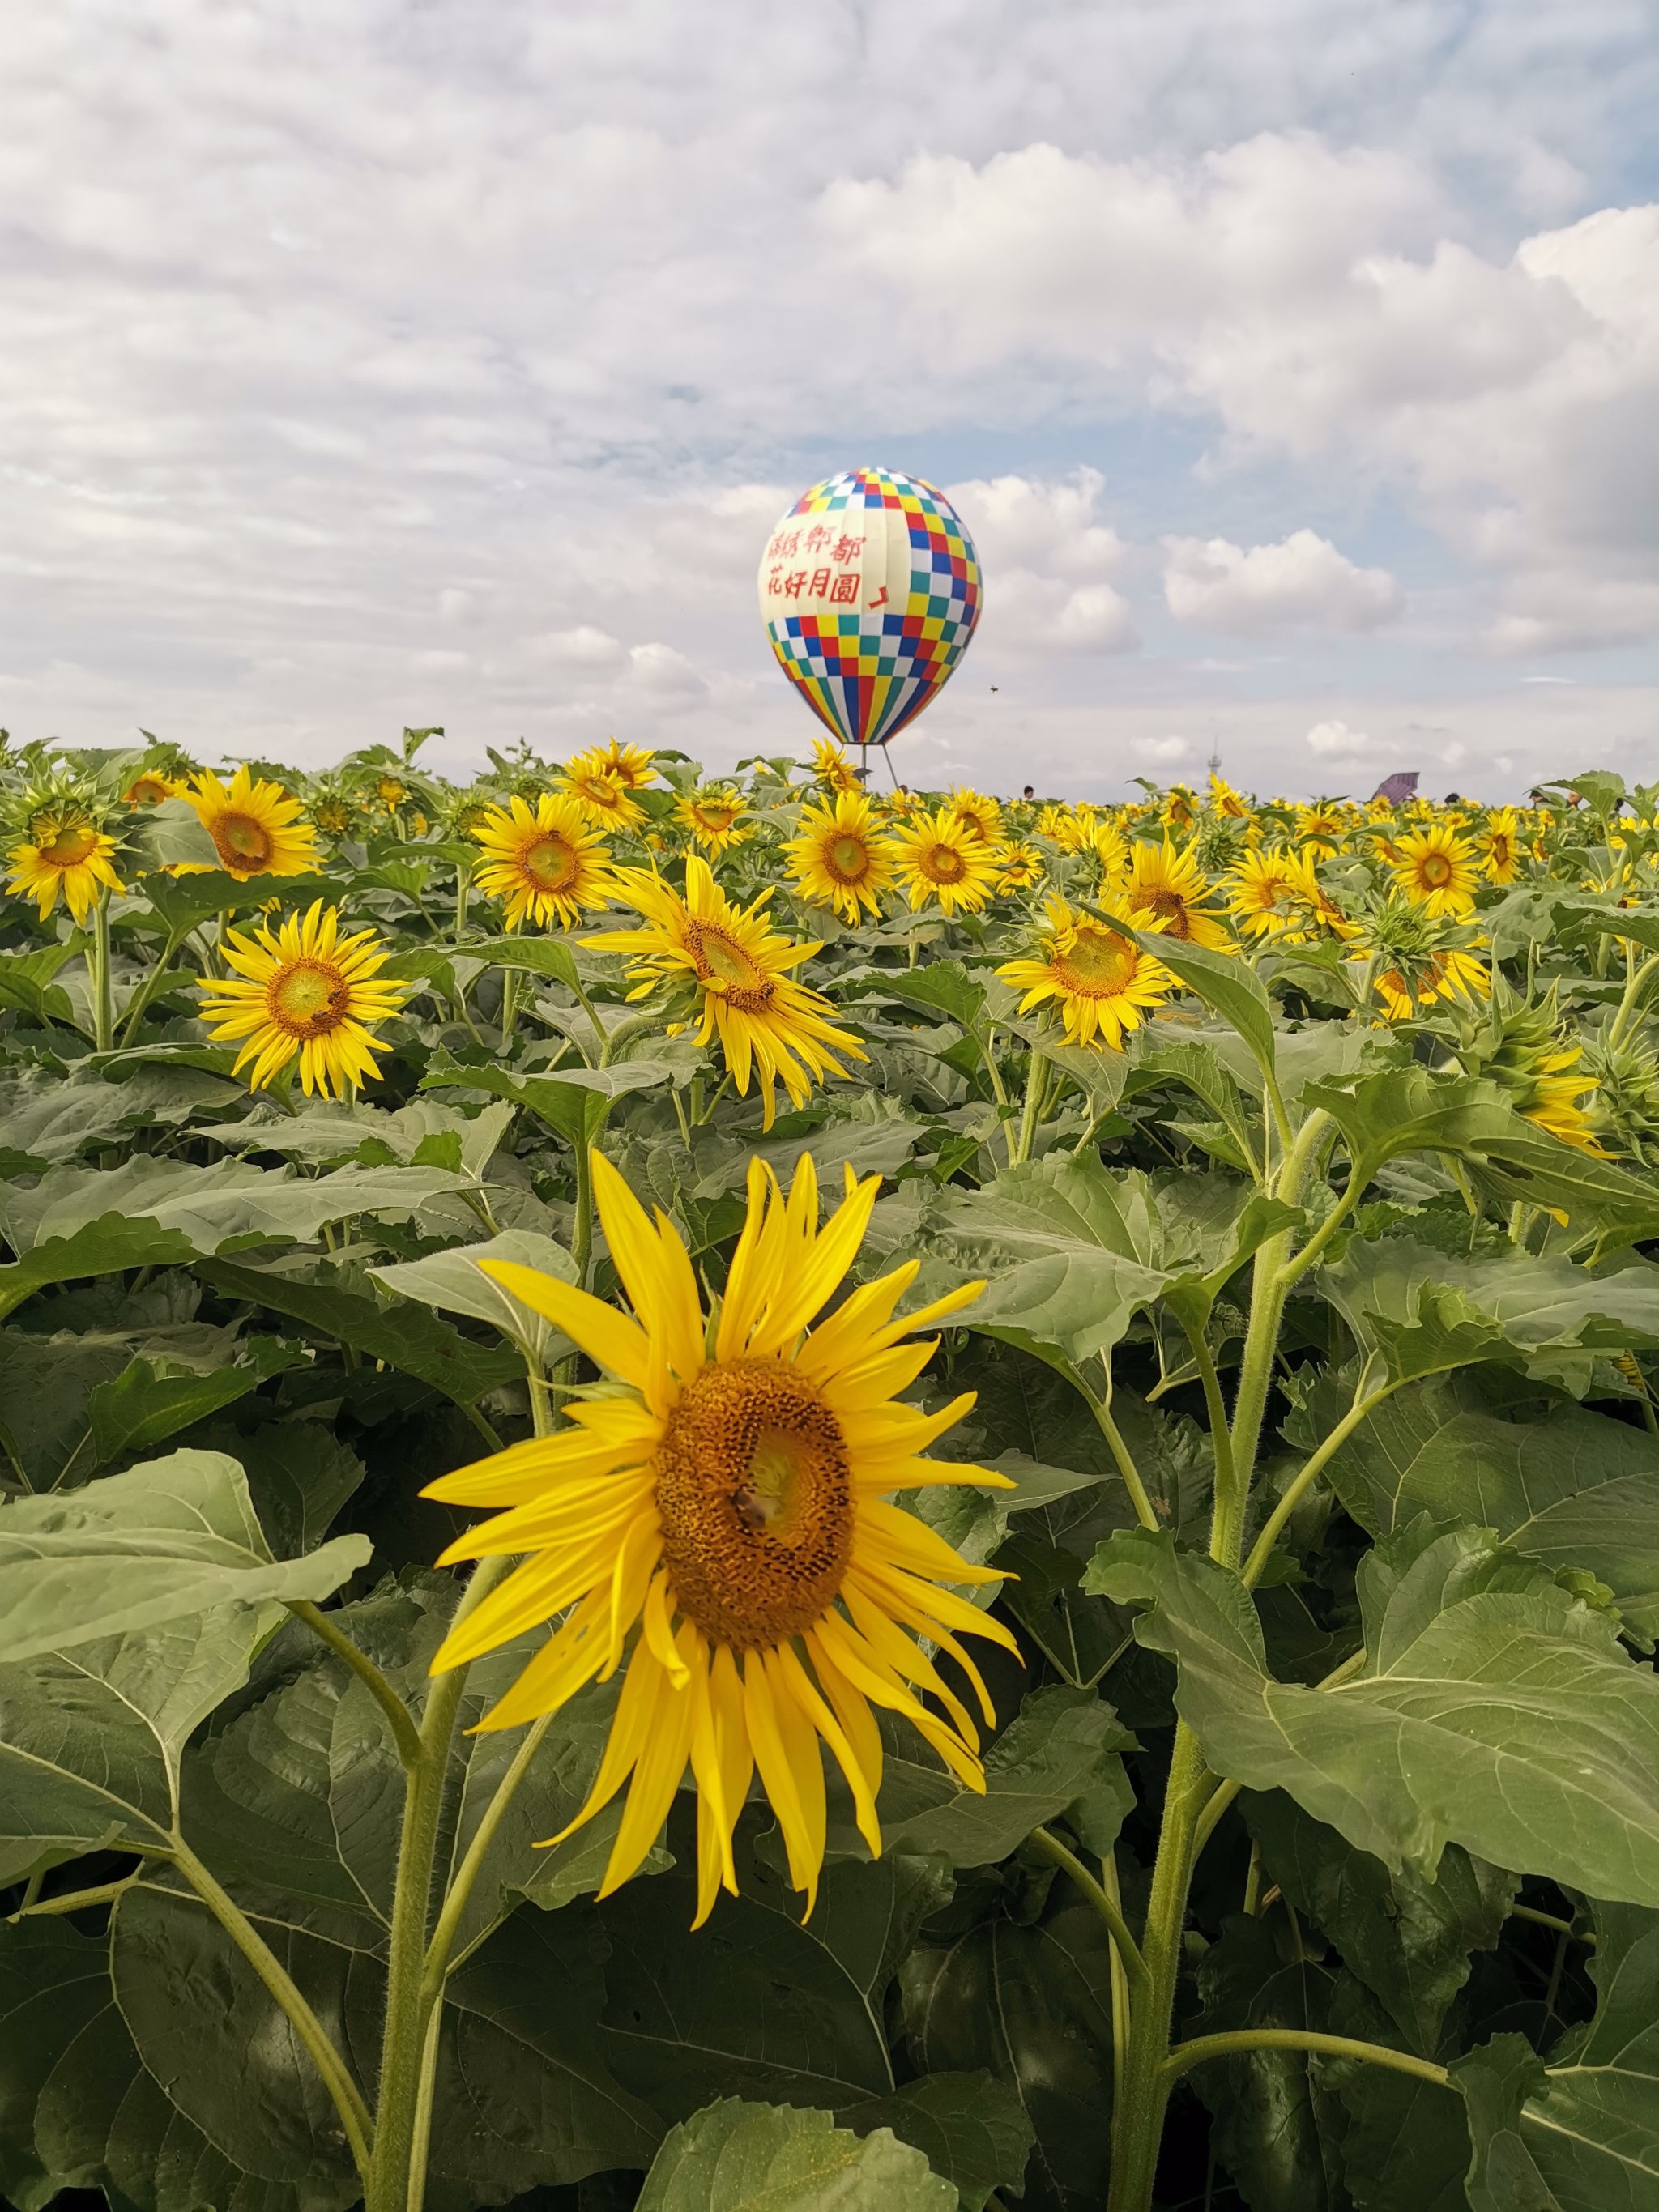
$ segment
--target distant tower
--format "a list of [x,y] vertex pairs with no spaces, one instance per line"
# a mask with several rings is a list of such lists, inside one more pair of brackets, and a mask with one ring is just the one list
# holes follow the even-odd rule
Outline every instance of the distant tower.
[[1221,764],[1221,757],[1218,747],[1218,740],[1212,733],[1212,748],[1206,765],[1210,775],[1212,779],[1218,775]]

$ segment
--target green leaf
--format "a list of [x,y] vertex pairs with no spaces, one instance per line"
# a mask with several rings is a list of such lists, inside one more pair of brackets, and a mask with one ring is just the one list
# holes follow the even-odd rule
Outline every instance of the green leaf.
[[[1448,2071],[1464,2100],[1473,2154],[1466,2184],[1470,2212],[1567,2212],[1535,2165],[1522,2126],[1522,2105],[1547,2082],[1545,2068],[1524,2038],[1517,2033],[1503,2034],[1454,2063]],[[1597,2212],[1607,2212],[1607,2198],[1596,2198]]]
[[250,1502],[240,1467],[221,1454],[184,1451],[90,1483],[64,1497],[21,1498],[0,1504],[0,1664],[113,1637],[127,1636],[230,1603],[260,1605],[276,1600],[325,1598],[368,1559],[371,1547],[363,1536],[343,1536],[298,1560],[274,1561]]
[[941,960],[913,969],[872,970],[842,987],[843,994],[877,994],[929,1011],[942,1012],[964,1030],[973,1030],[985,1005],[986,992],[981,980],[971,975],[960,961]]
[[37,1022],[71,1024],[73,1012],[68,994],[52,981],[57,974],[84,949],[86,939],[76,938],[27,952],[0,955],[0,1007],[21,1013]]
[[1604,1253],[1659,1235],[1659,1198],[1651,1180],[1558,1139],[1518,1119],[1513,1133],[1487,1144],[1474,1177],[1478,1187],[1500,1206],[1521,1204],[1566,1213],[1571,1230],[1577,1235],[1596,1234]]
[[1135,1631],[1142,1642],[1176,1658],[1180,1670],[1176,1701],[1214,1771],[1255,1789],[1284,1788],[1310,1813],[1388,1865],[1434,1878],[1448,1841],[1498,1865],[1548,1876],[1603,1897],[1659,1906],[1659,1870],[1650,1843],[1659,1826],[1659,1680],[1626,1655],[1607,1618],[1580,1604],[1540,1569],[1498,1547],[1488,1531],[1462,1529],[1439,1534],[1420,1523],[1370,1553],[1358,1577],[1367,1655],[1361,1672],[1327,1691],[1273,1681],[1267,1673],[1249,1595],[1233,1575],[1209,1560],[1176,1553],[1168,1537],[1139,1531],[1113,1538],[1097,1553],[1089,1583],[1121,1601],[1152,1603]]
[[958,2201],[955,2187],[931,2171],[924,2156],[884,2129],[863,2138],[834,2125],[830,2113],[788,2109],[728,2099],[712,2105],[670,2132],[647,2175],[635,2212],[820,2212],[833,2203],[838,2212],[954,2212]]
[[155,869],[183,864],[216,869],[219,858],[217,848],[193,808],[183,797],[172,797],[141,810],[128,830],[128,842],[142,858],[142,865]]
[[570,1254],[548,1237],[514,1229],[477,1244],[453,1247],[417,1261],[369,1268],[372,1278],[398,1296],[489,1323],[544,1370],[573,1348],[568,1339],[483,1271],[478,1263],[484,1260],[507,1261],[530,1267],[573,1285],[578,1274]]
[[223,1367],[204,1374],[159,1374],[150,1359],[133,1359],[118,1376],[94,1389],[89,1400],[90,1425],[99,1466],[106,1466],[125,1456],[145,1450],[253,1391],[262,1379],[258,1369],[245,1365]]
[[1005,2082],[983,2069],[968,2075],[930,2074],[884,2096],[848,2107],[835,2117],[860,2137],[883,2127],[921,2152],[934,2172],[955,2185],[962,2212],[981,2212],[988,2198],[1000,2189],[1018,2196],[1033,2142],[1031,2124],[1018,2099]]
[[1553,1405],[1539,1419],[1501,1416],[1473,1376],[1433,1379],[1403,1389],[1375,1411],[1330,1462],[1329,1479],[1346,1510],[1373,1534],[1387,1534],[1425,1513],[1493,1528],[1505,1545],[1552,1569],[1583,1569],[1608,1586],[1628,1627],[1639,1636],[1659,1638],[1659,1444],[1644,1430],[1572,1405]]
[[147,1219],[129,1219],[124,1213],[113,1212],[98,1216],[65,1236],[47,1235],[11,1264],[0,1264],[0,1320],[5,1317],[40,1289],[58,1282],[118,1272],[131,1267],[169,1266],[191,1260],[194,1248],[182,1231]]
[[454,949],[470,961],[477,960],[490,965],[526,971],[563,984],[574,993],[580,989],[580,979],[571,950],[562,939],[553,937],[510,936],[459,945]]
[[1379,1859],[1352,1847],[1337,1831],[1313,1820],[1287,1795],[1245,1795],[1240,1804],[1271,1878],[1297,1910],[1317,1925],[1353,1972],[1384,2005],[1409,2047],[1424,2056],[1434,2056],[1448,2008],[1468,1979],[1471,1952],[1496,1947],[1518,1886],[1516,1877],[1448,1844],[1435,1881],[1428,1881],[1403,1867],[1391,1873]]
[[237,1094],[233,1085],[197,1070],[144,1067],[121,1083],[106,1081],[95,1071],[77,1073],[68,1081],[44,1069],[21,1070],[0,1080],[0,1120],[8,1144],[46,1165],[67,1163],[91,1146],[119,1140],[141,1127],[176,1125],[190,1119],[198,1108],[222,1105]]
[[1509,1095],[1492,1081],[1453,1075],[1415,1065],[1362,1074],[1348,1084],[1337,1080],[1310,1083],[1303,1091],[1303,1105],[1327,1112],[1341,1130],[1360,1188],[1371,1181],[1381,1166],[1401,1154],[1422,1152],[1481,1158],[1488,1143],[1513,1133],[1517,1120]]
[[519,1378],[522,1370],[517,1356],[502,1346],[473,1343],[430,1312],[401,1303],[386,1306],[367,1294],[237,1261],[216,1259],[199,1261],[196,1271],[228,1297],[250,1299],[429,1384],[464,1407],[473,1405],[490,1390]]
[[1158,933],[1138,930],[1085,904],[1083,908],[1117,933],[1131,939],[1143,951],[1163,964],[1242,1037],[1265,1077],[1274,1077],[1276,1066],[1276,1040],[1271,1003],[1265,987],[1249,960],[1240,955],[1217,951]]
[[916,1949],[905,1961],[901,1976],[905,2034],[916,2063],[929,2075],[987,2069],[1017,2095],[1035,2139],[1024,2179],[1024,2203],[1034,2212],[1062,2212],[1104,2202],[1109,2171],[1109,2129],[1112,2070],[1108,1944],[1098,1922],[1081,1905],[1066,1907],[1040,1926],[1021,1925],[1000,1917],[977,1923],[955,1937]]
[[675,1081],[679,1072],[666,1060],[641,1059],[600,1069],[570,1068],[554,1075],[514,1076],[491,1065],[474,1066],[441,1060],[428,1070],[422,1079],[422,1089],[460,1088],[483,1091],[530,1109],[574,1146],[593,1143],[617,1098]]
[[[171,935],[182,939],[190,931],[218,915],[242,915],[264,906],[275,891],[289,910],[301,910],[319,897],[338,897],[338,886],[317,874],[274,880],[264,874],[242,881],[211,865],[203,872],[172,877],[157,872],[145,876],[138,890]],[[217,858],[210,837],[204,831],[210,863]],[[195,980],[182,972],[176,980],[181,984]]]

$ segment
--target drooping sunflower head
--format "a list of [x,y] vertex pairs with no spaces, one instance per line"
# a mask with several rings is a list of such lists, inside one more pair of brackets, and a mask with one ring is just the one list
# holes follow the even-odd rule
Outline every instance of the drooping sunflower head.
[[705,787],[676,801],[675,817],[703,849],[718,853],[744,842],[753,835],[754,826],[742,793],[732,785]]
[[478,866],[476,880],[486,894],[505,901],[507,929],[516,930],[526,919],[543,927],[554,920],[568,927],[577,922],[586,910],[605,906],[612,890],[605,837],[575,799],[544,793],[533,810],[515,794],[507,808],[487,808],[471,834],[487,857]]
[[797,834],[785,844],[793,881],[804,896],[814,903],[832,908],[846,922],[856,925],[864,911],[879,914],[883,895],[895,882],[898,872],[894,841],[878,832],[872,803],[862,792],[853,790],[804,807]]
[[319,861],[313,828],[302,819],[301,804],[272,782],[253,777],[246,763],[236,769],[228,787],[210,769],[199,771],[186,797],[213,842],[222,869],[243,882],[259,873],[283,876],[307,872]]
[[1160,925],[1167,937],[1213,949],[1228,949],[1233,942],[1226,927],[1210,907],[1211,886],[1190,846],[1179,852],[1166,836],[1160,843],[1138,842],[1133,848],[1126,895],[1129,911],[1143,927],[1149,921]]
[[914,911],[934,901],[948,917],[959,911],[978,912],[993,894],[999,867],[998,851],[957,821],[946,806],[932,814],[923,814],[896,833],[895,842],[902,884]]
[[1021,841],[1003,848],[996,888],[999,893],[1011,893],[1031,888],[1042,881],[1046,872],[1042,856],[1030,842]]
[[[1355,926],[1348,915],[1320,879],[1312,849],[1281,858],[1288,858],[1291,879],[1291,909],[1298,927],[1292,934],[1297,937],[1327,935],[1346,941],[1352,938]],[[1259,856],[1246,855],[1247,862]]]
[[1540,1000],[1528,1001],[1503,991],[1481,1027],[1459,1053],[1466,1071],[1497,1082],[1511,1096],[1517,1112],[1565,1142],[1587,1151],[1599,1152],[1590,1107],[1596,1088],[1595,1076],[1583,1066],[1583,1046],[1564,1028],[1553,987]]
[[1158,818],[1163,827],[1184,831],[1191,827],[1199,814],[1198,797],[1189,787],[1174,784],[1165,793]]
[[995,799],[963,786],[952,791],[946,804],[952,817],[983,841],[994,844],[1000,842],[1003,835],[1001,804]]
[[68,783],[55,781],[50,788],[24,793],[14,814],[21,835],[8,853],[11,889],[36,902],[41,921],[47,919],[61,895],[76,924],[80,926],[98,898],[123,887],[115,866],[118,842],[103,828],[103,811],[94,797]]
[[747,1218],[711,1328],[684,1242],[664,1213],[648,1218],[621,1176],[596,1151],[591,1163],[599,1214],[631,1314],[526,1267],[479,1262],[508,1291],[562,1329],[602,1370],[605,1394],[570,1402],[567,1428],[441,1479],[426,1494],[495,1513],[447,1552],[444,1561],[511,1556],[521,1562],[451,1633],[433,1662],[434,1673],[463,1664],[544,1622],[553,1632],[482,1725],[506,1729],[556,1711],[589,1681],[624,1675],[609,1740],[592,1786],[568,1835],[627,1789],[627,1802],[599,1893],[607,1896],[635,1872],[657,1838],[689,1765],[697,1796],[698,1925],[737,1880],[732,1836],[756,1775],[780,1822],[793,1883],[812,1903],[826,1846],[825,1749],[845,1777],[868,1848],[878,1854],[882,1747],[872,1705],[904,1717],[962,1784],[983,1789],[977,1723],[926,1647],[944,1651],[967,1676],[988,1727],[994,1711],[963,1636],[1016,1646],[1002,1626],[948,1587],[1001,1579],[964,1561],[892,1496],[939,1481],[1000,1485],[988,1471],[921,1456],[972,1404],[966,1395],[927,1415],[902,1400],[936,1346],[902,1340],[978,1295],[975,1283],[896,1322],[893,1311],[917,1272],[915,1261],[853,1291],[822,1319],[861,1241],[881,1179],[855,1183],[822,1228],[814,1164],[804,1157],[787,1198],[767,1167],[750,1163]]
[[657,780],[653,753],[647,749],[627,744],[613,738],[602,745],[596,745],[576,756],[567,764],[566,775],[600,775],[612,778],[629,792],[646,787]]
[[745,908],[738,908],[716,884],[707,862],[696,854],[687,859],[684,897],[659,875],[643,869],[617,869],[612,895],[641,912],[645,927],[599,933],[586,941],[593,947],[634,955],[635,1000],[666,986],[670,1018],[700,1019],[696,1042],[705,1046],[716,1037],[739,1095],[746,1096],[753,1082],[761,1092],[767,1128],[775,1115],[775,1085],[781,1082],[794,1105],[805,1104],[814,1082],[847,1074],[837,1053],[864,1060],[867,1056],[851,1033],[834,1024],[830,1002],[790,974],[820,949],[817,944],[793,945],[771,926],[764,913],[770,888]]
[[1524,853],[1521,830],[1515,809],[1501,809],[1491,812],[1474,844],[1491,883],[1505,886],[1518,879]]
[[[1122,1049],[1124,1035],[1139,1026],[1145,1012],[1163,1003],[1177,987],[1170,970],[1134,941],[1088,915],[1073,910],[1065,899],[1052,896],[1047,902],[1036,955],[1001,964],[996,973],[1024,994],[1020,1005],[1021,1014],[1047,1003],[1060,1017],[1066,1042]],[[1146,923],[1130,914],[1121,898],[1103,904],[1103,910],[1141,929]]]
[[566,766],[561,779],[563,795],[578,805],[592,824],[601,830],[613,832],[634,828],[645,818],[644,811],[633,795],[632,787],[611,770],[580,765],[581,756]]
[[168,775],[157,766],[140,769],[129,781],[123,793],[124,803],[130,807],[159,805],[167,799],[184,795],[187,787],[185,782]]
[[1472,911],[1478,879],[1472,845],[1447,823],[1432,821],[1425,830],[1411,831],[1395,840],[1390,872],[1398,889],[1408,898],[1423,906],[1431,916],[1462,916]]
[[1650,1167],[1659,1158],[1659,1052],[1637,1036],[1628,1036],[1610,1043],[1605,1036],[1591,1041],[1585,1048],[1584,1070],[1595,1086],[1592,1109],[1597,1138]]
[[1209,781],[1207,804],[1212,812],[1225,820],[1248,822],[1252,818],[1253,810],[1249,800],[1216,772],[1212,772]]
[[289,915],[275,932],[263,921],[252,938],[231,930],[224,939],[225,959],[235,973],[233,979],[199,978],[204,1018],[216,1041],[241,1042],[234,1072],[251,1066],[248,1080],[255,1089],[268,1085],[298,1057],[301,1085],[307,1095],[339,1096],[380,1073],[376,1054],[384,1050],[369,1025],[394,1013],[407,992],[405,984],[377,979],[390,954],[369,928],[342,939],[338,910],[318,900],[302,915]]
[[812,742],[814,775],[831,793],[856,792],[861,788],[860,780],[842,747],[834,740],[815,737]]
[[1409,1020],[1418,1010],[1447,1000],[1474,1006],[1490,994],[1490,970],[1478,954],[1484,943],[1474,927],[1449,916],[1433,915],[1427,905],[1395,893],[1353,920],[1348,939],[1356,957],[1367,963],[1373,988],[1389,1021]]

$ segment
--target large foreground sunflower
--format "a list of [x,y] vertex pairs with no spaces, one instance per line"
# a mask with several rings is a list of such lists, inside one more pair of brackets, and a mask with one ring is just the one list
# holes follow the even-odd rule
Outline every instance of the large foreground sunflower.
[[291,875],[309,872],[319,861],[313,828],[303,821],[301,802],[286,795],[276,784],[252,777],[246,763],[238,767],[228,787],[210,769],[197,774],[193,788],[184,794],[212,839],[222,869],[242,882],[258,874]]
[[757,1771],[784,1836],[792,1882],[813,1903],[826,1842],[825,1745],[846,1778],[864,1840],[878,1854],[882,1745],[872,1705],[904,1716],[963,1784],[983,1790],[976,1723],[924,1645],[946,1652],[970,1681],[987,1726],[995,1713],[963,1634],[1016,1646],[1002,1626],[943,1585],[1000,1579],[965,1562],[890,1494],[935,1482],[1000,1485],[988,1471],[918,1456],[969,1408],[971,1393],[929,1416],[900,1400],[936,1346],[900,1340],[978,1294],[971,1284],[898,1321],[893,1310],[918,1269],[915,1261],[855,1291],[813,1328],[860,1245],[881,1178],[855,1184],[821,1230],[814,1164],[803,1158],[787,1200],[768,1167],[750,1162],[748,1214],[714,1323],[706,1319],[688,1251],[665,1214],[650,1220],[615,1168],[592,1152],[593,1192],[632,1317],[557,1279],[514,1263],[480,1261],[485,1272],[580,1345],[607,1377],[603,1394],[570,1404],[564,1433],[522,1443],[432,1484],[426,1494],[454,1504],[503,1509],[448,1548],[443,1563],[503,1555],[523,1561],[453,1630],[432,1662],[434,1673],[459,1666],[544,1623],[553,1632],[481,1725],[502,1729],[556,1711],[586,1684],[626,1668],[610,1737],[593,1784],[568,1835],[629,1787],[599,1897],[634,1874],[659,1835],[689,1765],[697,1790],[698,1925],[723,1887],[737,1893],[732,1833]]
[[634,1000],[644,998],[661,983],[692,994],[692,1009],[702,1017],[697,1042],[706,1045],[716,1035],[740,1096],[757,1081],[768,1128],[775,1117],[775,1085],[780,1081],[797,1107],[809,1097],[813,1079],[847,1073],[835,1053],[867,1058],[850,1033],[833,1024],[829,1000],[788,974],[819,949],[817,944],[793,945],[771,926],[763,910],[772,894],[770,886],[747,908],[738,908],[716,884],[707,861],[694,854],[687,859],[685,896],[651,871],[627,868],[616,871],[613,892],[645,916],[645,927],[599,933],[586,941],[596,948],[635,955]]
[[1472,912],[1479,880],[1472,847],[1448,823],[1434,823],[1425,830],[1409,833],[1395,841],[1390,867],[1396,885],[1414,902],[1422,905],[1431,918],[1461,917]]
[[113,865],[117,842],[100,830],[90,812],[73,802],[37,808],[27,818],[26,836],[9,850],[10,884],[13,890],[35,901],[42,921],[50,915],[61,893],[78,927],[102,892],[124,889]]
[[605,905],[611,888],[605,837],[576,799],[543,793],[533,811],[522,797],[513,795],[507,808],[489,807],[469,833],[488,857],[477,871],[478,885],[489,895],[506,901],[505,926],[513,932],[526,919],[544,927],[555,918],[567,927],[579,921],[584,910]]
[[338,910],[317,901],[305,914],[289,915],[275,933],[261,923],[252,940],[234,930],[224,935],[224,957],[240,980],[202,978],[203,1014],[216,1041],[242,1041],[234,1073],[253,1062],[248,1081],[256,1088],[268,1084],[298,1056],[304,1093],[344,1096],[348,1086],[379,1075],[376,1051],[384,1050],[367,1025],[395,1012],[408,988],[396,981],[374,980],[389,956],[370,929],[341,939]]
[[954,816],[947,805],[897,830],[894,840],[902,884],[913,910],[935,898],[947,917],[958,911],[977,912],[993,893],[1000,866],[999,851]]
[[[1143,1012],[1162,1003],[1176,988],[1176,979],[1163,964],[1129,939],[1071,908],[1062,897],[1052,896],[1047,901],[1038,957],[1017,959],[1000,966],[995,973],[1024,994],[1020,1004],[1021,1014],[1049,1001],[1062,1018],[1066,1042],[1085,1046],[1099,1042],[1121,1050],[1124,1033],[1139,1027]],[[1110,909],[1127,921],[1132,919],[1119,903]]]
[[1166,836],[1159,844],[1144,841],[1134,844],[1126,896],[1130,913],[1139,920],[1160,923],[1168,937],[1211,949],[1231,949],[1233,942],[1224,925],[1206,904],[1212,892],[1208,881],[1191,848],[1178,851]]
[[866,908],[872,915],[879,913],[882,893],[894,884],[897,871],[894,842],[877,832],[872,803],[860,790],[837,792],[833,798],[804,807],[796,836],[785,844],[794,882],[805,897],[814,903],[830,906],[848,923],[856,925]]

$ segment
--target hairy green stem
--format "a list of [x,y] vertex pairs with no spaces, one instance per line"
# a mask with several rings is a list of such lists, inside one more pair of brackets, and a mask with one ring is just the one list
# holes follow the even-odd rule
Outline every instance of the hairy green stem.
[[1066,1873],[1105,1927],[1135,1997],[1148,1994],[1149,1987],[1146,1966],[1119,1906],[1078,1856],[1047,1828],[1039,1825],[1027,1838],[1028,1845],[1040,1857]]
[[617,1048],[635,1037],[661,1028],[661,1017],[654,1012],[631,1016],[621,1022],[607,1034],[603,1034],[598,1066],[607,1067],[612,1064]]
[[313,2063],[337,2110],[358,2172],[367,2179],[371,2168],[371,2124],[367,2105],[343,2057],[292,1978],[252,1923],[176,1832],[168,1854],[174,1865],[246,1960],[285,2017]]
[[1358,2060],[1386,2068],[1446,2088],[1450,2083],[1446,2068],[1401,2051],[1339,2035],[1290,2028],[1257,2027],[1212,2034],[1176,2045],[1170,2051],[1161,2071],[1169,2084],[1192,2068],[1209,2060],[1264,2050],[1291,2051]]
[[1127,1443],[1110,1411],[1110,1389],[1109,1371],[1107,1396],[1097,1398],[1076,1370],[1068,1367],[1065,1371],[1090,1407],[1127,1488],[1141,1526],[1155,1531],[1162,1526]]
[[1011,1155],[1011,1165],[1023,1164],[1030,1159],[1042,1111],[1047,1081],[1047,1062],[1034,1047],[1030,1054],[1024,1097],[1018,1134]]
[[374,1696],[387,1722],[404,1767],[411,1767],[421,1758],[421,1736],[408,1708],[382,1672],[340,1628],[336,1621],[308,1600],[285,1600],[289,1611],[303,1622],[346,1664]]
[[167,981],[170,963],[183,941],[185,933],[169,929],[161,953],[128,1006],[120,1040],[124,1045],[131,1043],[135,1039],[143,1014]]
[[94,904],[93,939],[86,956],[93,1017],[94,1049],[102,1054],[112,1049],[114,1016],[108,889],[101,887]]
[[1340,1448],[1368,1417],[1401,1387],[1404,1378],[1399,1378],[1355,1401],[1351,1408],[1309,1457],[1285,1489],[1261,1530],[1241,1572],[1247,1587],[1254,1587],[1265,1570],[1278,1540],[1304,1497]]
[[1607,1049],[1612,1049],[1620,1042],[1634,1018],[1649,986],[1656,974],[1659,974],[1659,953],[1654,953],[1630,975],[1607,1036]]

